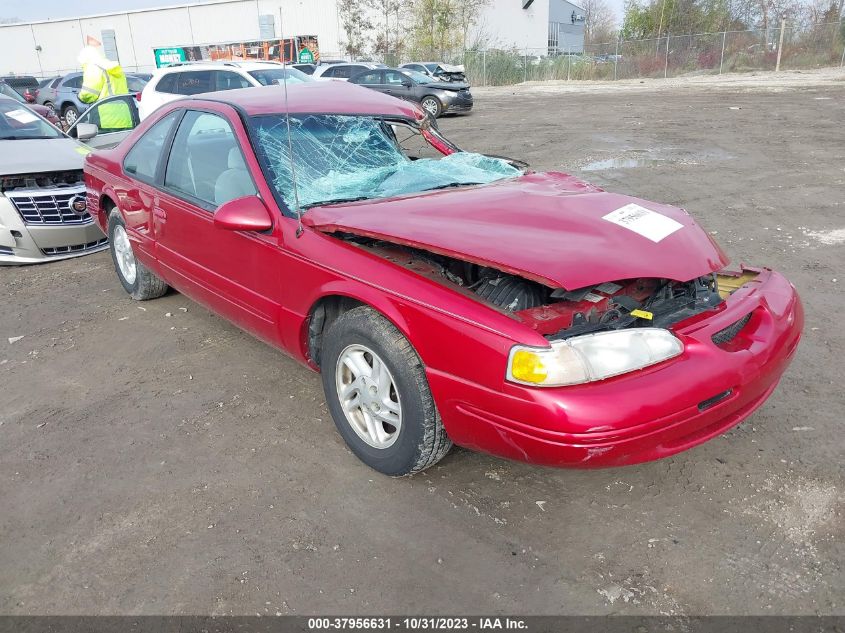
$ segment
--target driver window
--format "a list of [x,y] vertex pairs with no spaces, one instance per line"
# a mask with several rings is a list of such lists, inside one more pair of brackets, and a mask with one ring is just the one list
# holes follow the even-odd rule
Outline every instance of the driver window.
[[95,104],[79,117],[78,123],[89,123],[97,126],[100,134],[131,130],[137,125],[137,111],[131,98],[115,98],[107,101]]
[[166,169],[165,188],[204,203],[207,208],[212,209],[233,199],[257,193],[236,137],[229,123],[221,116],[207,112],[189,111],[183,119],[175,136]]
[[400,73],[395,71],[385,71],[385,83],[393,85],[401,85],[405,77]]

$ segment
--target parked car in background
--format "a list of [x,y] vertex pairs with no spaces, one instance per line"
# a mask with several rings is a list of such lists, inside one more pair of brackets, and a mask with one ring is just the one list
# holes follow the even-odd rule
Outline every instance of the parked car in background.
[[54,77],[43,78],[39,80],[39,92],[48,85],[62,78],[59,76],[52,76]]
[[410,62],[399,66],[398,68],[412,70],[425,74],[434,79],[450,82],[466,82],[466,78],[463,66],[457,66],[436,62]]
[[[116,95],[98,101],[91,105],[67,130],[67,135],[95,149],[107,149],[118,145],[141,122],[138,110],[138,102],[135,95]],[[109,127],[108,120],[131,121],[131,127]],[[109,108],[108,116],[100,117],[102,108]],[[118,108],[117,117],[115,112]]]
[[468,84],[442,81],[412,70],[386,69],[379,68],[358,73],[350,78],[349,82],[356,84],[403,99],[419,103],[430,115],[436,118],[446,113],[469,112],[473,106],[473,98]]
[[81,255],[107,248],[107,239],[87,212],[86,193],[82,174],[83,156],[90,151],[35,114],[30,107],[12,99],[0,98],[0,264],[39,263]]
[[362,71],[374,69],[384,66],[380,64],[369,62],[360,62],[350,63],[344,62],[342,63],[330,63],[332,64],[321,63],[315,70],[312,75],[315,79],[322,80],[339,80],[346,81],[352,76]]
[[36,103],[39,91],[39,81],[33,76],[18,75],[0,76],[0,81],[4,82],[21,95],[27,103]]
[[0,98],[6,98],[22,104],[26,105],[40,116],[46,119],[55,126],[60,127],[60,121],[53,110],[45,106],[37,104],[28,104],[23,97],[9,86],[0,80]]
[[63,76],[55,76],[41,81],[39,85],[39,93],[36,99],[36,103],[50,108],[51,110],[55,110],[54,104],[56,103],[55,96],[58,85],[61,83]]
[[312,78],[299,70],[276,62],[197,62],[171,65],[158,71],[146,85],[140,96],[139,114],[142,120],[157,108],[163,104],[181,97],[203,93],[243,88],[268,86],[286,81],[291,84],[311,82]]
[[[57,82],[52,82],[45,90],[46,94],[39,95],[39,102],[48,107],[52,107],[68,125],[72,125],[78,119],[76,118],[90,106],[79,99],[79,92],[82,86],[82,72],[73,72],[64,76]],[[140,93],[146,85],[147,81],[138,75],[129,73],[126,75],[128,88],[131,93]]]
[[[117,149],[89,153],[84,166],[90,209],[100,227],[109,233],[117,278],[132,299],[145,300],[162,296],[170,285],[321,373],[327,406],[342,438],[362,461],[385,475],[406,475],[434,465],[455,444],[530,463],[583,468],[619,466],[664,458],[696,446],[739,424],[770,396],[799,346],[804,312],[794,287],[783,276],[767,268],[726,269],[728,257],[684,209],[605,191],[564,173],[526,173],[507,161],[462,151],[437,131],[419,106],[336,81],[279,88],[231,91],[224,99],[200,96],[169,103],[147,119]],[[441,158],[413,160],[403,152],[403,139],[411,134],[430,144]],[[320,461],[330,463],[332,446],[315,427]],[[731,438],[756,454],[745,433]]]
[[317,68],[317,64],[305,63],[299,64],[293,64],[289,66],[302,72],[307,75],[312,75]]

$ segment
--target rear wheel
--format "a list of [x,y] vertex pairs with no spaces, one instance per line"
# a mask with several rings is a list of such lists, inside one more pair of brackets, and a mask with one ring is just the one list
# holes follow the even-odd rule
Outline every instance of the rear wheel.
[[356,456],[375,470],[393,476],[413,474],[435,464],[448,452],[452,445],[442,424],[429,388],[422,363],[408,340],[385,318],[369,307],[359,307],[340,315],[326,334],[321,356],[322,379],[328,406],[339,432]]
[[422,107],[434,118],[436,118],[440,116],[442,112],[442,105],[440,100],[433,96],[429,95],[424,97],[421,103]]
[[65,105],[62,111],[62,116],[68,126],[72,125],[79,117],[79,112],[77,108],[73,104]]
[[45,107],[47,107],[51,115],[55,115],[56,113],[54,104],[52,102],[46,101],[44,104]]
[[141,301],[157,298],[165,294],[168,288],[167,284],[153,273],[135,258],[131,243],[128,237],[123,219],[117,209],[113,209],[109,215],[108,226],[110,249],[116,272],[123,286],[133,299]]

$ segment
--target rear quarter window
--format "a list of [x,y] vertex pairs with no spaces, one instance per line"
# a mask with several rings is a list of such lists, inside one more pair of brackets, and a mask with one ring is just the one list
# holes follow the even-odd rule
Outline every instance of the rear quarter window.
[[161,161],[164,144],[172,128],[174,123],[181,114],[183,110],[177,110],[167,115],[146,131],[127,154],[123,164],[124,170],[129,174],[143,181],[154,181]]
[[83,79],[82,75],[78,75],[65,79],[60,87],[74,89],[81,88]]
[[155,91],[165,93],[176,94],[176,85],[177,79],[180,73],[169,73],[160,78],[155,87]]

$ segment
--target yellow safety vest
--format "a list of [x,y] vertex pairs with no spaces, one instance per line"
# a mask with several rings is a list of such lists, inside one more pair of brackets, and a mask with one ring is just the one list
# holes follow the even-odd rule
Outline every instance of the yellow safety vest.
[[[103,59],[95,62],[90,62],[83,65],[83,81],[79,96],[80,100],[85,103],[92,104],[99,100],[111,96],[129,93],[126,77],[122,68],[117,62]],[[125,105],[120,103],[105,104],[99,108],[100,127],[104,129],[118,130],[132,128],[133,124],[132,117]]]

